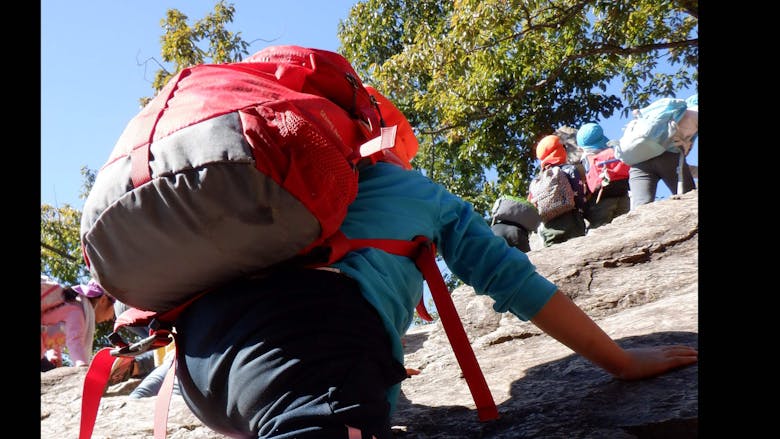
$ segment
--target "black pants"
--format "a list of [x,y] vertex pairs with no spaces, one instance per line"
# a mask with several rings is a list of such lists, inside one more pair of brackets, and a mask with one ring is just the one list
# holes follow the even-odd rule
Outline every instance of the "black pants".
[[504,238],[510,246],[515,247],[527,254],[530,250],[529,234],[527,230],[518,225],[505,223],[497,223],[491,226],[491,228],[496,235]]
[[57,367],[56,365],[49,361],[46,357],[42,357],[41,360],[41,372],[45,372],[53,369]]
[[195,415],[213,430],[232,437],[247,438],[347,438],[347,424],[379,439],[392,438],[386,390],[406,377],[405,369],[392,356],[388,337],[376,311],[362,296],[355,281],[341,274],[318,270],[297,270],[258,280],[242,280],[205,295],[182,314],[177,325],[178,374],[182,396]]

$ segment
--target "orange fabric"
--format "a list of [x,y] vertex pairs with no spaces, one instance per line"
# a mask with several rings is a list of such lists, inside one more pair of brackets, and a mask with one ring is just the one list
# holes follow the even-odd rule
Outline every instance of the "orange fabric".
[[541,161],[542,169],[552,165],[561,165],[567,163],[567,156],[566,151],[559,137],[555,135],[548,135],[541,139],[536,148],[536,152],[537,158]]
[[[386,151],[390,152],[401,161],[404,168],[411,169],[411,161],[415,156],[418,150],[419,145],[410,124],[402,112],[387,98],[371,86],[364,86],[371,96],[376,98],[382,118],[386,126],[397,125],[397,130],[395,142],[395,146]],[[393,157],[389,157],[389,161],[394,162]]]

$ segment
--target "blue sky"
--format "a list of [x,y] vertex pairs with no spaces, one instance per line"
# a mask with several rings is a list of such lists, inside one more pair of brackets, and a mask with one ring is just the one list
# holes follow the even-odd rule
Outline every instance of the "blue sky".
[[[139,111],[138,98],[151,95],[153,75],[158,67],[152,62],[144,67],[143,62],[151,57],[160,60],[160,39],[163,33],[160,23],[168,9],[176,8],[193,20],[199,19],[212,11],[216,0],[186,0],[173,1],[151,0],[117,1],[95,0],[43,0],[41,5],[41,202],[61,207],[66,203],[80,210],[84,201],[78,198],[82,183],[81,166],[100,169],[126,124]],[[245,41],[255,41],[248,49],[252,53],[270,44],[293,44],[336,51],[338,47],[337,25],[348,13],[355,0],[302,0],[288,1],[232,0],[237,13],[228,28],[239,33]],[[614,116],[601,122],[607,137],[618,139],[627,120]],[[698,164],[698,141],[687,160],[691,164]],[[662,182],[657,195],[663,197],[669,194]],[[693,92],[685,92],[677,97],[687,98]]]

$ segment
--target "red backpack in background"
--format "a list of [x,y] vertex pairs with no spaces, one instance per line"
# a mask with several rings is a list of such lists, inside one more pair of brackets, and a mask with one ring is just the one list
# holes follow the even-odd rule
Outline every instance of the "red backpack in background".
[[[347,60],[337,53],[294,46],[271,46],[238,63],[196,65],[182,70],[127,125],[104,166],[99,171],[83,209],[81,231],[83,256],[93,278],[110,294],[133,309],[117,317],[111,340],[116,347],[102,349],[93,359],[85,379],[80,439],[89,438],[115,357],[133,356],[171,343],[176,317],[188,304],[213,287],[239,277],[273,267],[300,256],[324,255],[320,265],[332,263],[352,249],[370,246],[414,259],[430,286],[441,319],[476,402],[480,420],[494,419],[499,415],[435,261],[435,248],[429,240],[349,240],[338,230],[357,192],[358,162],[384,160],[407,168],[419,145],[407,120],[389,100],[362,82]],[[130,346],[118,334],[119,327],[151,325],[156,328],[149,337]],[[155,425],[155,434],[165,436],[165,415],[158,415],[163,426]],[[158,398],[158,413],[166,413],[168,396]],[[418,313],[425,319],[431,319],[420,302]],[[162,388],[170,390],[172,374]]]
[[628,182],[630,166],[616,158],[614,152],[614,148],[608,147],[595,154],[585,154],[588,164],[588,169],[586,175],[586,182],[590,192],[596,194],[598,200],[602,195],[607,197],[625,195],[628,190]]

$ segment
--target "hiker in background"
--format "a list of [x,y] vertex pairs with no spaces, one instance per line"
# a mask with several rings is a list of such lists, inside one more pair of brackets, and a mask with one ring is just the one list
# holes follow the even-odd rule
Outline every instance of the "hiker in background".
[[588,229],[594,229],[609,223],[616,217],[629,212],[630,208],[628,173],[629,167],[615,158],[613,148],[608,145],[609,140],[605,135],[601,126],[597,123],[590,122],[582,125],[577,132],[576,139],[577,143],[583,151],[581,162],[587,177],[586,182],[589,193],[584,211],[585,218],[588,222]]
[[529,233],[535,231],[541,222],[541,218],[533,204],[523,198],[506,195],[503,195],[495,201],[491,211],[491,229],[496,235],[504,238],[510,246],[513,246],[526,253],[531,250],[529,240]]
[[[56,367],[62,366],[62,357],[63,349],[67,347],[68,354],[73,366],[87,366],[92,356],[92,351],[95,328],[96,324],[112,320],[114,316],[114,298],[104,292],[100,285],[92,279],[85,285],[78,285],[70,287],[62,287],[62,302],[41,312],[41,373]],[[42,274],[42,284],[45,279]]]
[[[536,156],[541,161],[539,174],[531,182],[528,199],[536,206],[542,219],[542,223],[539,229],[539,233],[545,247],[564,242],[572,238],[586,235],[586,226],[584,218],[584,211],[586,204],[585,185],[580,176],[575,165],[568,163],[567,158],[567,153],[559,137],[555,135],[548,135],[541,139],[536,148]],[[541,184],[547,176],[555,172],[554,168],[558,168],[565,177],[570,187],[566,189],[565,184],[557,187],[566,190],[566,194],[553,193],[553,187]],[[548,205],[551,212],[547,213]]]
[[[129,398],[134,399],[156,396],[159,392],[162,386],[163,381],[175,358],[175,344],[172,343],[164,347],[148,351],[134,357],[135,361],[134,368],[131,369],[132,373],[126,372],[124,377],[120,378],[120,381],[124,381],[129,378],[143,378],[136,388],[130,393]],[[149,328],[141,326],[125,326],[125,328],[137,336],[143,339],[149,336]],[[117,316],[120,316],[130,308],[120,301],[117,301],[114,308]],[[173,390],[175,394],[179,394],[178,379],[174,377],[174,385]]]
[[[162,386],[164,379],[172,365],[175,358],[175,349],[167,350],[162,362],[147,375],[142,380],[136,388],[129,394],[129,398],[134,399],[156,396],[159,392]],[[178,379],[174,376],[173,394],[180,394]],[[173,343],[167,346],[173,347]]]
[[[138,355],[129,357],[118,357],[115,361],[112,367],[111,377],[109,381],[110,385],[125,381],[131,378],[142,378],[146,377],[159,365],[156,359],[157,351],[148,351]],[[149,336],[149,328],[138,326],[126,326],[125,328],[138,338],[142,339]],[[130,308],[122,302],[117,300],[114,304],[114,313],[117,318]]]
[[[288,267],[253,277],[249,276],[214,289],[185,308],[177,322],[177,368],[182,396],[195,415],[209,427],[230,437],[362,438],[392,439],[390,418],[399,397],[401,381],[406,378],[401,339],[413,321],[415,306],[423,295],[423,278],[412,259],[369,247],[349,252],[343,259],[322,269]],[[535,271],[526,254],[507,245],[506,240],[495,235],[472,205],[414,170],[381,161],[359,167],[359,190],[340,229],[350,240],[383,238],[408,240],[421,235],[431,238],[451,271],[479,294],[494,298],[496,313],[510,312],[524,321],[530,320],[553,337],[619,379],[630,380],[648,378],[697,361],[697,349],[685,346],[657,346],[623,350],[555,285]],[[416,151],[416,140],[412,148],[405,156],[411,158]]]
[[[631,165],[629,180],[631,203],[631,209],[644,204],[654,202],[659,181],[663,181],[672,194],[681,194],[695,189],[695,182],[685,158],[690,151],[698,130],[698,95],[696,94],[686,100],[666,98],[657,100],[638,112],[641,114],[662,109],[670,114],[681,114],[680,119],[677,123],[678,129],[676,133],[670,140],[671,145],[664,151],[645,160],[635,163],[622,159]],[[628,148],[624,143],[629,132],[627,124],[619,149]],[[682,110],[672,110],[677,103],[682,106]],[[667,129],[664,124],[662,131]]]
[[[632,165],[630,171],[629,183],[631,195],[631,209],[635,208],[640,205],[651,203],[655,201],[658,183],[662,180],[673,194],[677,194],[678,166],[680,158],[680,153],[670,151],[666,151],[660,155],[643,162]],[[683,193],[693,190],[696,186],[693,177],[686,162],[683,168]]]

